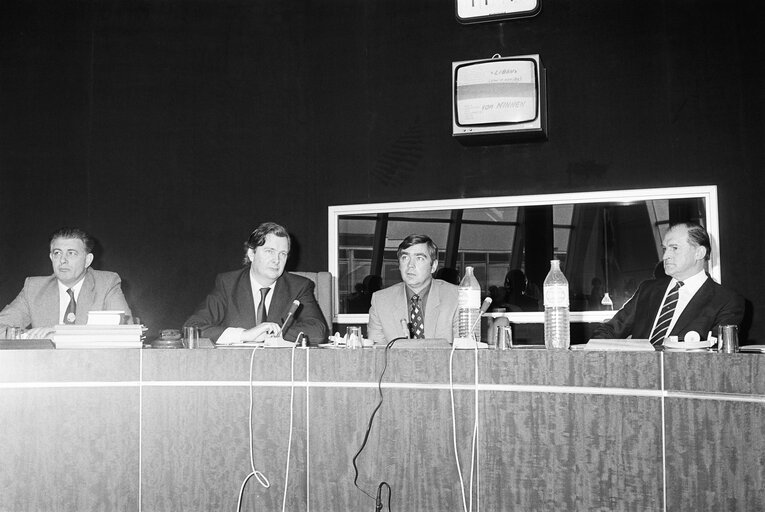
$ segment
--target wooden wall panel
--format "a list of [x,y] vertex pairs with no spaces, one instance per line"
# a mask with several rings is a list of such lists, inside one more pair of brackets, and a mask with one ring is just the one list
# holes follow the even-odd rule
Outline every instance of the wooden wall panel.
[[761,397],[759,403],[706,399],[667,399],[666,415],[667,473],[667,510],[676,511],[721,510],[765,510],[765,437],[762,432],[765,421],[765,400]]
[[662,504],[661,423],[660,399],[656,398],[578,394],[493,392],[486,395],[481,409],[482,441],[482,492],[487,510],[522,510],[526,511],[571,510],[659,510]]
[[4,435],[0,447],[0,510],[7,511],[75,510],[80,511],[137,510],[139,475],[139,391],[137,387],[95,387],[81,388],[65,387],[5,389],[0,392],[0,431]]
[[757,354],[747,353],[726,354],[710,353],[664,353],[665,361],[665,386],[668,390],[683,392],[697,392],[757,395],[765,395],[765,359]]
[[[143,417],[143,505],[149,509],[199,511],[235,509],[242,481],[251,471],[248,416],[250,404],[248,385],[251,350],[230,349],[226,350],[156,351],[148,353],[144,364]],[[263,488],[253,477],[248,481],[243,500],[245,510],[280,510],[282,505],[289,436],[291,350],[257,350],[253,362],[254,379],[252,400],[253,458],[255,469],[263,473],[270,483],[270,488]],[[287,510],[303,510],[307,501],[306,485],[306,451],[305,386],[297,385],[292,406],[293,422],[287,504]],[[297,350],[296,367],[304,372],[304,352]]]
[[[765,419],[765,397],[759,377],[765,360],[759,355],[633,353],[619,354],[521,350],[479,353],[479,402],[478,477],[473,483],[473,497],[487,510],[663,510],[665,474],[667,510],[757,510],[765,507],[765,445],[760,435]],[[281,509],[289,431],[291,350],[0,351],[0,428],[7,441],[0,446],[0,510],[98,510],[113,508],[154,510],[223,510],[235,507],[240,485],[251,469],[248,445],[249,369],[252,355],[254,464],[272,483],[268,490],[249,482],[244,501],[246,509]],[[392,485],[394,511],[459,509],[462,499],[453,443],[448,350],[392,350],[383,382],[383,401],[359,464],[361,488],[374,496],[381,480]],[[296,350],[296,378],[287,508],[294,510],[362,510],[373,507],[373,501],[353,485],[353,461],[378,398],[377,382],[386,353],[370,350]],[[470,496],[470,446],[474,417],[473,352],[455,353],[453,368],[457,446],[466,491]]]

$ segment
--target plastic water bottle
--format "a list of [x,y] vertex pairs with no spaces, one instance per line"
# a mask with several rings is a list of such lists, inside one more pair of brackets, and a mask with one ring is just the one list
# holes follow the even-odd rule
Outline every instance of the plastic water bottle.
[[[459,324],[459,337],[463,338],[473,339],[480,342],[480,323],[476,321],[480,315],[481,297],[481,289],[477,280],[474,275],[473,267],[468,266],[465,270],[465,274],[459,285],[458,294]],[[470,330],[475,323],[475,326],[471,335]]]
[[568,282],[560,269],[560,260],[551,260],[551,268],[544,282],[544,304],[545,308],[544,329],[545,344],[547,349],[568,349],[570,345],[569,300]]

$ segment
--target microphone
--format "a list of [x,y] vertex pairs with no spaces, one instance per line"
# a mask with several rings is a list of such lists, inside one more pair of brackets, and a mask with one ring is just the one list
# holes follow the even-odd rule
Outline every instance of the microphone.
[[472,333],[476,326],[480,320],[483,314],[487,312],[492,302],[492,297],[486,297],[482,304],[478,315],[476,319],[468,332]]
[[410,336],[409,325],[406,320],[402,318],[400,321],[403,333],[405,338],[409,338]]
[[294,315],[300,306],[300,303],[296,298],[292,303],[287,316],[281,328],[281,334],[283,339],[285,333],[289,328],[292,324],[294,320]]

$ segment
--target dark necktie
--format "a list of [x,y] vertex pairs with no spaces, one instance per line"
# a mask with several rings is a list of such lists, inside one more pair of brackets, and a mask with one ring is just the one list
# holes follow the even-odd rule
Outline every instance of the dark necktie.
[[73,291],[70,287],[68,290],[67,288],[67,293],[70,297],[70,301],[65,312],[64,317],[64,324],[74,324],[76,319],[76,303]]
[[260,302],[257,309],[256,321],[256,325],[261,323],[265,321],[267,317],[266,309],[265,305],[266,301],[266,297],[270,290],[267,286],[266,288],[260,288],[261,297]]
[[424,328],[421,304],[419,295],[413,295],[411,299],[410,308],[410,329],[411,337],[417,339],[424,339]]
[[655,344],[665,338],[668,332],[668,329],[674,315],[679,295],[679,289],[685,283],[678,282],[669,292],[665,299],[655,326],[650,337],[651,344]]

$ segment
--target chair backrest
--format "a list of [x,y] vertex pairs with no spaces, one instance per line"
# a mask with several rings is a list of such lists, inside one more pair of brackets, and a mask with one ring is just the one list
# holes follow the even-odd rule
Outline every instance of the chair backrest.
[[291,273],[310,279],[315,283],[315,296],[324,316],[330,331],[333,329],[333,294],[332,277],[331,273],[327,271],[313,272],[302,272],[296,271]]

